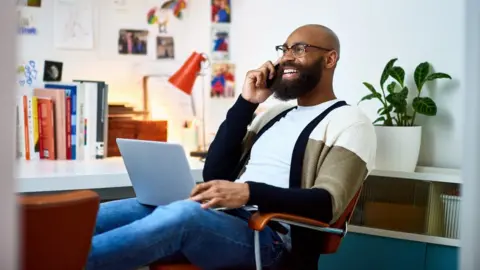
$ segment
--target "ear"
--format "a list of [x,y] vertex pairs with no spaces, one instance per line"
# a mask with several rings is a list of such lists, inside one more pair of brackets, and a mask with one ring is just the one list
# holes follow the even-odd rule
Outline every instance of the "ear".
[[335,67],[338,61],[339,57],[338,53],[336,51],[332,51],[328,53],[325,58],[325,67],[330,69]]

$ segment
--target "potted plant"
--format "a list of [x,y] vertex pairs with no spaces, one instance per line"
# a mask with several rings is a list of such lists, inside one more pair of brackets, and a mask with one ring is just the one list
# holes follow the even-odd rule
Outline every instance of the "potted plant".
[[413,77],[416,89],[415,94],[411,102],[407,102],[410,91],[409,87],[405,83],[405,72],[402,67],[395,65],[397,58],[392,58],[386,65],[382,73],[380,80],[380,89],[378,92],[373,85],[367,82],[362,82],[371,93],[362,98],[359,102],[370,100],[378,100],[382,106],[377,110],[378,117],[374,122],[377,140],[376,169],[383,170],[408,171],[413,173],[417,165],[420,149],[422,129],[421,126],[416,125],[416,120],[419,115],[431,116],[435,116],[437,112],[437,106],[431,98],[426,96],[422,96],[422,90],[425,89],[426,83],[432,81],[439,79],[451,79],[451,76],[445,73],[437,72],[431,72],[431,65],[427,62],[423,62],[418,65],[414,72]]

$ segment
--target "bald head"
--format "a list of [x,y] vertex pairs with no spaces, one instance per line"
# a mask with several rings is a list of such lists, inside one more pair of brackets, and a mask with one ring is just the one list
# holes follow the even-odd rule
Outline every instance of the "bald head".
[[338,37],[334,31],[327,27],[323,25],[317,24],[308,24],[297,28],[290,34],[289,39],[292,37],[296,37],[296,39],[301,39],[305,40],[308,44],[319,46],[324,48],[333,50],[337,52],[337,62],[340,57],[340,42]]
[[317,104],[322,101],[328,100],[334,97],[333,88],[333,76],[339,59],[340,43],[336,34],[330,29],[322,25],[314,24],[308,24],[295,29],[288,37],[284,44],[276,46],[276,50],[280,53],[278,73],[283,75],[278,76],[271,89],[275,92],[275,96],[280,99],[285,100],[296,98],[300,104]]

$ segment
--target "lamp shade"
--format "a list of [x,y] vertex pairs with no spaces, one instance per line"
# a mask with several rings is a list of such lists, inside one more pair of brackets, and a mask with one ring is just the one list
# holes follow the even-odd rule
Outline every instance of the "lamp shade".
[[201,54],[194,51],[190,56],[177,72],[170,77],[168,81],[174,86],[189,95],[191,95],[193,88],[194,83],[198,74],[201,70],[201,63],[207,59]]

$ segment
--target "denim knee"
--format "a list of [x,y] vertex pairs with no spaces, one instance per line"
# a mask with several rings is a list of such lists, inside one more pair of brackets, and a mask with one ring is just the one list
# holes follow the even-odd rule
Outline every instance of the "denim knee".
[[[201,207],[200,203],[194,201],[188,200],[184,200],[180,201],[174,202],[166,206],[161,210],[159,212],[163,213],[161,218],[165,218],[165,214],[173,219],[172,221],[179,227],[184,227],[196,221],[198,222],[198,217],[203,214],[206,210]],[[167,215],[163,210],[167,211],[168,213]]]

